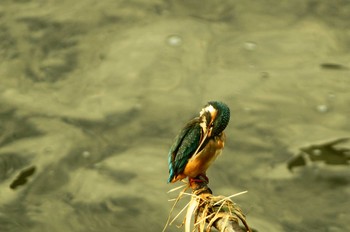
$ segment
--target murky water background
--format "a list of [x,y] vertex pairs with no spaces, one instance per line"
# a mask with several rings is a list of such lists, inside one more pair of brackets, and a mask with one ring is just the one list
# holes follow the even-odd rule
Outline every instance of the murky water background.
[[[165,192],[177,185],[167,185],[167,152],[176,134],[186,121],[198,113],[208,100],[222,100],[230,106],[232,114],[231,121],[226,131],[227,141],[223,154],[209,170],[210,185],[215,194],[227,196],[245,190],[250,192],[234,199],[247,215],[248,223],[258,231],[349,231],[350,205],[350,173],[348,165],[326,165],[321,162],[297,168],[291,172],[287,169],[287,161],[299,153],[299,147],[350,136],[350,70],[350,3],[346,1],[269,1],[195,1],[189,0],[117,1],[113,0],[59,1],[1,0],[0,7],[0,232],[75,231],[161,231],[171,206],[167,199],[174,197]],[[21,172],[28,176],[17,187],[12,185]],[[167,231],[184,231],[173,225]]]

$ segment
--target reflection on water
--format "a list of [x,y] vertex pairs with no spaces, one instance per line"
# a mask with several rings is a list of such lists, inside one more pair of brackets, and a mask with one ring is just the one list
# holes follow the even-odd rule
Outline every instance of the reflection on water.
[[349,138],[341,138],[336,140],[320,144],[313,145],[306,147],[300,148],[301,152],[296,156],[291,159],[288,163],[288,168],[291,170],[296,167],[300,166],[304,166],[309,163],[314,164],[311,162],[317,162],[321,161],[326,164],[331,165],[345,165],[345,166],[349,165],[350,159],[350,149],[346,148],[335,147],[339,144],[346,142],[348,142]]
[[[16,189],[18,186],[25,185],[27,182],[27,178],[31,176],[35,173],[35,166],[31,166],[33,167],[30,167],[21,171],[18,177],[10,184],[10,188],[12,189]],[[8,168],[4,168],[5,171]]]
[[[248,1],[238,3],[233,1],[132,1],[29,1],[0,1],[0,53],[2,58],[0,75],[0,231],[161,231],[171,206],[167,200],[173,196],[165,193],[175,185],[167,185],[167,152],[177,131],[188,119],[197,114],[196,110],[210,100],[221,100],[230,106],[232,113],[231,121],[227,129],[227,142],[222,155],[209,170],[210,186],[216,195],[229,195],[245,190],[249,192],[234,199],[247,215],[248,223],[258,231],[349,231],[350,203],[348,143],[342,143],[340,152],[324,157],[312,148],[342,138],[350,137],[349,52],[349,2],[299,1],[277,3]],[[341,165],[328,165],[326,161],[335,160],[334,154]],[[286,164],[296,161],[291,173]],[[172,225],[168,231],[183,231]]]

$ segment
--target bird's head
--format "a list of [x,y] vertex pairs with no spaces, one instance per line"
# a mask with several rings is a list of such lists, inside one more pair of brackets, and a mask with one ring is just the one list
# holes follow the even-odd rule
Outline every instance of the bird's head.
[[201,110],[200,115],[201,121],[201,125],[205,133],[208,133],[208,137],[215,136],[219,135],[226,127],[228,125],[230,118],[230,110],[227,105],[221,102],[215,101],[211,101]]

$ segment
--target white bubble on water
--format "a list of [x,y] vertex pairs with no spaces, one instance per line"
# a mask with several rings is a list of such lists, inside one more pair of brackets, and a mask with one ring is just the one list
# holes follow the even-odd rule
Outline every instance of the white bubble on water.
[[323,152],[319,149],[316,149],[311,152],[316,156],[320,156],[322,153]]
[[84,151],[82,154],[82,156],[85,158],[87,158],[92,154],[88,151]]
[[317,106],[317,111],[321,113],[325,113],[329,111],[329,107],[327,105],[323,104]]
[[167,44],[174,47],[179,46],[181,45],[183,41],[182,42],[182,38],[178,35],[170,35],[169,37],[168,35],[166,42],[167,40]]
[[249,51],[251,51],[255,50],[257,46],[256,43],[249,41],[248,41],[244,43],[244,48]]

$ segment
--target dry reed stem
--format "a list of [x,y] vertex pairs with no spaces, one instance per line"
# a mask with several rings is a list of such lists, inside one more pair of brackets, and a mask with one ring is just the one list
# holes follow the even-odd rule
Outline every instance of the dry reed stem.
[[[170,215],[177,202],[185,195],[189,195],[184,192],[188,189],[188,187],[192,188],[191,200],[172,221],[173,222],[187,207],[187,212],[183,223],[185,226],[185,232],[210,232],[212,227],[216,228],[219,232],[251,232],[244,215],[241,210],[230,198],[246,192],[244,192],[228,197],[212,195],[212,192],[205,181],[202,182],[193,182],[182,191],[181,191],[174,204],[170,213]],[[170,216],[163,230],[164,232],[170,220]],[[244,226],[245,230],[242,229],[239,224],[241,222]],[[192,225],[190,220],[193,219],[193,229],[191,230]]]

